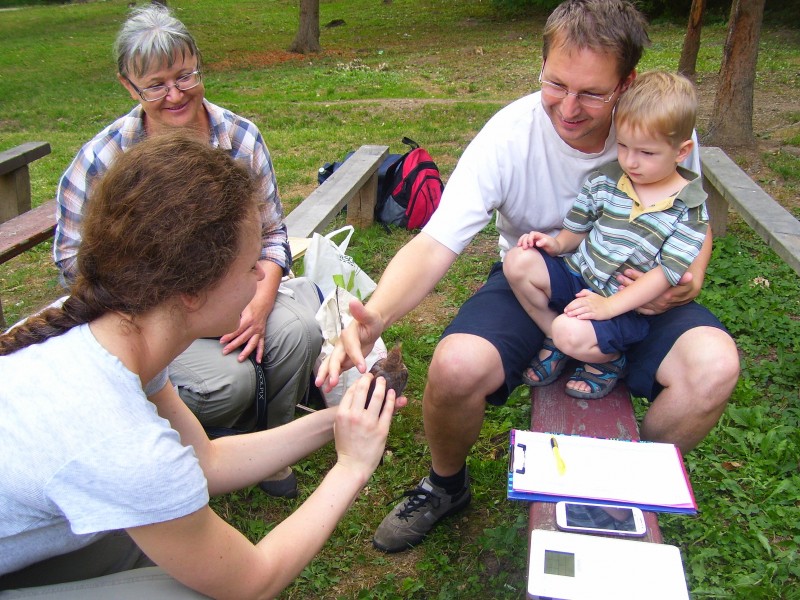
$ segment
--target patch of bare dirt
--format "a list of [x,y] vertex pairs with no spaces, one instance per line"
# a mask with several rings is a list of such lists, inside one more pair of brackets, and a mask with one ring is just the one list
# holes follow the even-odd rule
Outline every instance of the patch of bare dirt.
[[284,51],[273,50],[271,51],[234,51],[230,53],[224,58],[213,63],[213,69],[221,71],[228,70],[237,70],[253,68],[262,68],[282,64],[288,62],[298,62],[307,61],[311,58],[317,60],[321,58],[334,57],[340,56],[341,52],[331,51],[323,51],[310,57],[306,55]]

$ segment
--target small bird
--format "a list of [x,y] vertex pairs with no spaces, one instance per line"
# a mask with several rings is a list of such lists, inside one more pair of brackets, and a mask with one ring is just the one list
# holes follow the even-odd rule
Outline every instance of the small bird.
[[[396,392],[396,397],[400,397],[405,389],[408,379],[408,371],[402,359],[402,344],[397,344],[388,353],[386,357],[375,362],[369,372],[376,377],[381,376],[386,379],[386,389],[392,389]],[[365,407],[368,406],[374,390],[376,379],[373,379],[370,386]]]

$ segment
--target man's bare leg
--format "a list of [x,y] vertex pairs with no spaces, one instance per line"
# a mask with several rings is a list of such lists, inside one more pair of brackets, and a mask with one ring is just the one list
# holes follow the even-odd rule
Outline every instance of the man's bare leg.
[[739,374],[739,358],[735,344],[730,336],[722,330],[711,327],[697,327],[686,332],[679,337],[661,364],[656,375],[657,380],[665,389],[656,397],[642,422],[641,435],[645,440],[675,443],[685,455],[696,447],[717,423],[737,382]]
[[484,417],[487,396],[503,385],[505,377],[499,353],[494,346],[482,338],[467,334],[454,334],[444,338],[437,347],[430,366],[423,401],[424,426],[432,457],[432,468],[438,475],[447,476],[457,473],[463,466],[469,451],[478,438]]
[[465,463],[467,455],[478,437],[483,421],[487,396],[502,386],[505,378],[499,353],[489,342],[476,336],[467,334],[453,334],[443,339],[434,352],[423,400],[424,425],[432,456],[432,473],[424,478],[382,521],[373,538],[374,547],[386,552],[403,551],[421,542],[431,529],[445,517],[464,508],[469,504],[471,497]]

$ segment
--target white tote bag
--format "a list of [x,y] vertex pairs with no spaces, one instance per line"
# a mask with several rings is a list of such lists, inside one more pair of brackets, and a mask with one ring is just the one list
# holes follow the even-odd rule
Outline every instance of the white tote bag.
[[[353,318],[350,313],[349,306],[350,301],[354,296],[342,288],[337,288],[334,293],[325,299],[316,314],[316,319],[323,333],[324,341],[320,355],[315,366],[316,373],[320,364],[331,354],[343,328],[348,326]],[[322,392],[327,407],[338,405],[347,389],[359,379],[362,374],[354,367],[341,373],[338,384],[329,392]],[[387,349],[382,339],[378,338],[374,345],[372,350],[365,358],[366,366],[368,371],[376,361],[387,356]]]
[[[323,236],[315,232],[304,256],[304,275],[316,283],[320,288],[324,298],[332,296],[337,287],[341,288],[349,292],[359,299],[364,300],[373,292],[377,285],[355,262],[351,257],[346,254],[347,247],[354,231],[354,227],[349,225]],[[343,232],[347,232],[343,241],[337,245],[332,239]]]

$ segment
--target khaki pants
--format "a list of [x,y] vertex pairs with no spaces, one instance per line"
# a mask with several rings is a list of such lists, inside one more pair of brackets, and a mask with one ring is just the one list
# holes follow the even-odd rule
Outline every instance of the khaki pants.
[[[295,278],[282,283],[274,307],[267,320],[266,329],[264,358],[261,364],[266,376],[267,420],[269,429],[292,421],[296,405],[305,399],[314,364],[322,347],[322,334],[314,316],[321,303],[316,286],[307,278]],[[170,379],[178,388],[179,395],[205,427],[235,427],[242,430],[250,430],[255,422],[256,374],[250,360],[237,361],[238,352],[222,355],[220,341],[213,339],[202,339],[196,341],[170,364]]]
[[184,586],[156,567],[136,545],[125,531],[116,531],[108,534],[88,546],[67,554],[50,558],[12,573],[0,577],[0,599],[7,600],[22,598],[46,598],[56,600],[104,600],[108,599],[127,600],[154,598],[173,600],[207,598]]

